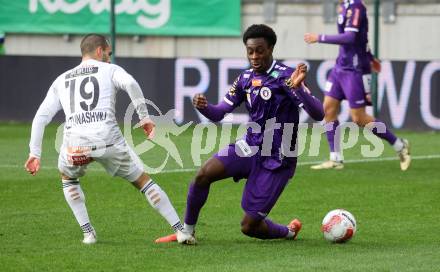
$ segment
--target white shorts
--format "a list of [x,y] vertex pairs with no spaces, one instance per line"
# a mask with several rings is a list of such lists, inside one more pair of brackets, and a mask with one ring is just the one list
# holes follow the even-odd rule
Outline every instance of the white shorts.
[[[109,175],[121,177],[131,182],[136,181],[144,172],[143,164],[139,157],[125,141],[108,147],[98,148],[90,153],[90,157],[92,158],[103,166]],[[58,168],[61,173],[71,178],[78,178],[84,176],[87,168],[88,164],[82,165],[74,165],[68,160],[67,147],[63,145],[60,150],[58,164]]]

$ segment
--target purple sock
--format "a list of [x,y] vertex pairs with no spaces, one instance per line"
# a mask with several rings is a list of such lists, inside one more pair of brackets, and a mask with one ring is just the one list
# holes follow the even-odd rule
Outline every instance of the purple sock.
[[289,230],[287,227],[287,226],[277,224],[273,222],[268,219],[266,219],[264,220],[267,225],[268,229],[268,234],[266,239],[272,239],[283,238],[287,237]]
[[335,139],[336,130],[339,125],[339,121],[338,120],[334,120],[336,121],[330,122],[325,124],[326,134],[330,149],[330,152],[338,152],[340,151],[339,144],[339,139],[337,139],[337,145],[335,149]]
[[191,184],[188,192],[185,218],[184,222],[189,225],[195,225],[197,222],[200,211],[202,207],[205,203],[207,199],[209,192],[209,187],[204,187],[198,186],[193,182]]
[[[387,127],[384,122],[381,121],[377,119],[375,119],[376,126],[372,129],[373,134],[374,134],[378,137],[385,140],[390,144],[392,145],[396,142],[397,138]],[[378,124],[380,126],[382,126],[382,129],[379,129],[382,132],[378,132]]]

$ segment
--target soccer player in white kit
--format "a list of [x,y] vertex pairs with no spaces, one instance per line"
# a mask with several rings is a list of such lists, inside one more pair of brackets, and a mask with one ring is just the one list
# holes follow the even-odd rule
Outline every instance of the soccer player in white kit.
[[89,34],[84,37],[81,43],[82,63],[58,76],[49,89],[46,97],[40,106],[33,121],[30,143],[30,153],[25,165],[26,170],[33,175],[39,172],[42,141],[45,127],[59,110],[64,110],[66,121],[64,128],[63,143],[60,150],[58,165],[61,176],[65,199],[69,205],[84,234],[83,244],[94,244],[97,240],[97,236],[89,218],[85,203],[85,197],[80,185],[79,178],[84,175],[88,164],[93,161],[100,163],[110,175],[121,177],[129,181],[144,194],[150,205],[158,211],[168,222],[176,232],[182,229],[180,220],[166,193],[144,172],[143,164],[140,159],[127,144],[118,126],[115,116],[115,103],[116,91],[121,90],[127,92],[136,110],[145,133],[150,139],[154,136],[155,123],[149,119],[144,97],[141,88],[134,78],[122,68],[114,64],[110,64],[111,48],[108,41],[104,36],[96,34]]

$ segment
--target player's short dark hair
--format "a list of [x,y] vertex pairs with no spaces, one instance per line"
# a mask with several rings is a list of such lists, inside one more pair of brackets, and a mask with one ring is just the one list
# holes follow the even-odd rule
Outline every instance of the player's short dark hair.
[[85,36],[82,40],[80,45],[82,56],[94,53],[97,48],[100,47],[106,49],[109,45],[109,43],[105,36],[98,34],[93,33]]
[[276,46],[275,45],[277,40],[277,36],[272,28],[266,25],[262,24],[254,24],[247,28],[243,35],[243,43],[246,44],[247,40],[251,38],[264,38],[270,47]]

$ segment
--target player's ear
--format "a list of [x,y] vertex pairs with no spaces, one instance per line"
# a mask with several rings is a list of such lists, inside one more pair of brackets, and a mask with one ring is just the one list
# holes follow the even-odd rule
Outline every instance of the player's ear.
[[95,52],[97,57],[101,58],[101,57],[103,54],[103,48],[99,46],[97,47]]

